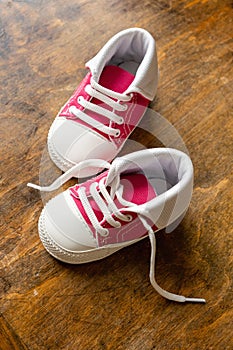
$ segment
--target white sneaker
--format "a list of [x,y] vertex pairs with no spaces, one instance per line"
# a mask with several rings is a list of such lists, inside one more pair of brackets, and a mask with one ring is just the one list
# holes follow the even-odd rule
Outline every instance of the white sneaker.
[[193,182],[193,167],[190,159],[186,154],[174,149],[159,148],[144,150],[132,153],[116,159],[111,164],[100,160],[90,160],[80,163],[63,175],[50,186],[45,187],[29,184],[28,185],[42,191],[52,191],[73,176],[78,176],[84,167],[95,166],[109,169],[96,177],[84,183],[75,185],[52,199],[47,203],[42,212],[39,221],[39,235],[44,246],[50,254],[62,261],[76,264],[90,262],[104,258],[123,248],[139,241],[149,235],[151,246],[150,280],[154,288],[163,296],[171,300],[182,302],[189,301],[204,302],[204,299],[188,298],[167,292],[157,285],[154,276],[155,254],[155,232],[172,224],[185,214],[191,199]]
[[[48,147],[50,156],[53,161],[61,170],[65,171],[81,161],[88,159],[103,159],[107,161],[113,160],[123,146],[129,136],[138,124],[143,116],[149,103],[154,97],[156,92],[158,79],[158,71],[156,47],[154,39],[146,30],[138,28],[132,28],[120,32],[111,38],[99,52],[96,56],[86,63],[89,72],[70,98],[57,115],[50,129],[48,136]],[[86,176],[92,175],[92,169],[86,169]]]

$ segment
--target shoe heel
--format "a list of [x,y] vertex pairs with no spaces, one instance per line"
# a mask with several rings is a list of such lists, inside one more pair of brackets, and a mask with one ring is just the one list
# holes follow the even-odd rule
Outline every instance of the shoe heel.
[[165,232],[169,234],[170,233],[174,231],[176,227],[180,224],[183,219],[185,215],[187,210],[185,210],[177,219],[165,228]]

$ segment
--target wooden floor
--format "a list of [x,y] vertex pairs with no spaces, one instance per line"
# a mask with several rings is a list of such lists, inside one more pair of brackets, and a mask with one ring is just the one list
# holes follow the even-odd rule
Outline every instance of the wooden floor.
[[[232,49],[232,1],[224,0],[119,0],[46,0],[0,0],[0,63],[1,171],[0,304],[0,350],[53,350],[57,349],[72,350],[153,350],[233,350],[232,326],[233,314],[232,304],[233,192],[233,109],[232,92],[233,88]],[[37,221],[43,206],[40,194],[26,187],[26,182],[39,182],[39,170],[44,171],[41,159],[46,156],[46,139],[48,130],[56,114],[85,74],[84,63],[94,55],[111,36],[120,30],[132,26],[142,27],[150,31],[157,41],[160,76],[158,94],[151,107],[174,126],[187,148],[195,166],[195,183],[192,201],[184,221],[170,234],[158,233],[157,279],[161,286],[175,293],[206,298],[207,304],[179,304],[165,300],[154,291],[148,279],[150,247],[148,239],[122,250],[103,261],[77,266],[60,263],[47,254],[38,238]],[[151,136],[157,131],[145,132],[141,127],[131,137],[146,147],[155,147],[164,142]],[[51,173],[57,172],[51,165]]]

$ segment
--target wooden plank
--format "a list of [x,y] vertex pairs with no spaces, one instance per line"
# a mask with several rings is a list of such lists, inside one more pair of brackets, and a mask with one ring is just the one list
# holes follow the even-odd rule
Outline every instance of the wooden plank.
[[[232,223],[233,196],[232,155],[233,146],[232,57],[232,2],[228,0],[217,1],[201,0],[118,1],[56,0],[40,1],[32,0],[4,1],[0,1],[0,33],[1,179],[0,290],[0,349],[63,350],[77,349],[88,350],[153,350],[231,350],[233,346],[232,331]],[[48,198],[26,187],[27,182],[37,182],[40,175],[46,180],[61,174],[48,158],[46,151],[47,132],[56,114],[85,74],[84,65],[112,35],[122,29],[135,26],[144,27],[157,39],[160,72],[158,95],[150,107],[166,118],[164,130],[158,130],[153,116],[144,122],[149,131],[143,130],[143,124],[132,134],[128,149],[138,146],[151,147],[163,146],[162,140],[155,139],[172,132],[169,122],[176,128],[194,163],[195,179],[193,198],[185,219],[172,234],[158,233],[157,280],[164,288],[183,295],[206,297],[207,305],[179,304],[166,301],[154,292],[148,279],[150,246],[147,240],[125,249],[102,261],[85,265],[75,266],[60,263],[47,254],[39,240],[37,229],[37,221],[44,203]]]
[[16,350],[14,349],[20,350],[24,350],[28,349],[26,347],[19,338],[18,336],[11,327],[4,319],[1,315],[0,318],[0,341],[1,339],[0,345],[0,349],[5,350]]

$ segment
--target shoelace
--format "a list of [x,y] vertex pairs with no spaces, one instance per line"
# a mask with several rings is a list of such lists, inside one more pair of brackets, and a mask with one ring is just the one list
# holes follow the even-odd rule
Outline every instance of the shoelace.
[[[77,189],[77,194],[90,221],[97,233],[103,237],[105,237],[109,234],[109,230],[101,226],[101,223],[105,220],[113,227],[120,227],[121,223],[113,218],[112,213],[117,218],[123,221],[132,221],[132,216],[123,214],[114,202],[114,197],[116,196],[119,202],[125,207],[130,208],[130,206],[136,206],[135,204],[127,201],[122,198],[123,187],[120,183],[120,176],[118,173],[110,184],[111,188],[110,194],[107,190],[105,182],[106,177],[102,178],[99,183],[95,182],[90,185],[90,194],[102,212],[103,214],[103,218],[101,222],[99,222],[89,202],[85,187],[81,186]],[[179,302],[197,302],[204,303],[207,301],[202,298],[189,298],[169,292],[160,287],[156,281],[155,276],[156,239],[155,235],[151,227],[148,223],[144,215],[139,211],[138,216],[148,233],[151,246],[150,269],[149,275],[151,284],[160,295],[169,300]],[[102,160],[95,159],[93,160],[86,160],[76,165],[63,174],[50,185],[44,187],[29,183],[26,185],[28,186],[41,191],[49,192],[57,189],[74,176],[76,177],[83,168],[91,166],[94,167],[99,167],[109,169],[111,164]]]
[[[103,218],[101,222],[99,222],[89,202],[85,187],[79,187],[77,191],[77,196],[80,200],[85,211],[91,223],[95,229],[97,233],[104,237],[109,236],[109,230],[102,227],[102,223],[105,219],[112,227],[121,227],[121,223],[113,218],[112,214],[113,215],[120,220],[128,222],[132,220],[132,216],[123,214],[118,208],[115,203],[113,199],[107,190],[105,184],[106,177],[101,179],[99,183],[95,182],[91,184],[90,189],[90,193],[93,198],[103,214]],[[115,193],[119,201],[122,205],[126,205],[126,201],[121,197],[120,193],[124,189],[121,184],[118,189]],[[73,191],[71,195],[76,195]]]
[[[103,116],[109,119],[109,126],[112,122],[121,125],[124,123],[124,118],[120,116],[113,112],[118,111],[125,111],[128,107],[126,103],[121,104],[120,102],[129,102],[131,99],[131,95],[127,95],[118,93],[108,89],[102,86],[96,82],[91,78],[91,84],[86,86],[85,89],[88,95],[99,100],[109,106],[112,110],[112,111],[86,100],[83,96],[79,96],[77,100],[79,104],[87,110],[94,112]],[[119,129],[104,125],[104,124],[96,120],[83,111],[79,110],[76,106],[72,106],[68,109],[74,116],[80,119],[96,129],[108,135],[116,137],[120,137],[120,131]]]

